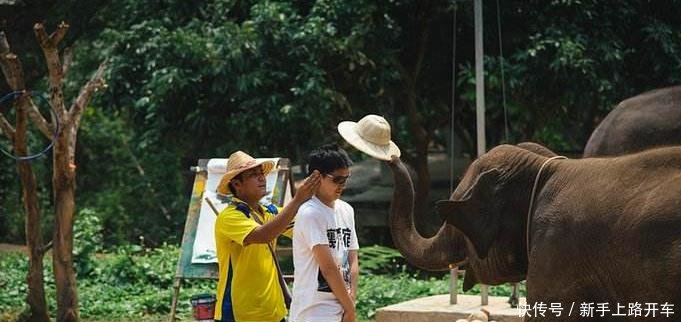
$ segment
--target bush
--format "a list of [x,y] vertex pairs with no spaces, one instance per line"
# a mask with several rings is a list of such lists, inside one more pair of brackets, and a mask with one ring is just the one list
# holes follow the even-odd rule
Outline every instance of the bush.
[[359,319],[372,319],[377,309],[385,306],[420,297],[446,293],[448,292],[448,280],[432,278],[425,280],[419,280],[412,276],[404,273],[393,275],[374,275],[360,276],[358,290],[357,314]]
[[[170,311],[173,290],[172,285],[180,249],[176,246],[165,245],[155,249],[145,249],[137,244],[116,248],[112,253],[102,254],[90,254],[89,259],[90,270],[88,274],[78,276],[78,292],[81,317],[85,319],[108,320],[137,320],[150,316],[161,315],[165,318]],[[25,302],[26,288],[26,273],[28,269],[28,259],[23,253],[0,253],[0,289],[7,290],[0,293],[0,321],[17,321],[27,309]],[[183,283],[178,303],[177,316],[187,320],[191,314],[190,297],[196,293],[215,292],[215,282],[208,280],[191,280]],[[46,293],[49,312],[55,312],[56,308],[51,258],[47,255],[44,260],[45,268],[44,272]],[[85,250],[90,246],[81,245]],[[86,254],[86,251],[78,254]]]
[[[169,314],[173,291],[172,285],[179,252],[179,246],[167,245],[154,249],[148,249],[138,245],[119,246],[112,252],[104,254],[89,254],[91,269],[88,274],[78,276],[78,289],[81,317],[86,320],[116,321],[164,318]],[[373,319],[378,308],[420,297],[449,293],[449,276],[424,278],[422,273],[409,271],[401,256],[396,250],[380,246],[363,248],[360,252],[360,273],[357,310],[359,320]],[[0,321],[16,321],[26,309],[25,305],[27,261],[26,255],[19,253],[0,254],[0,289],[7,290],[0,293]],[[216,280],[185,280],[182,284],[177,310],[178,318],[189,319],[191,315],[190,296],[201,293],[215,293]],[[45,257],[45,286],[50,313],[56,311],[54,283],[51,267],[51,258]],[[509,285],[490,288],[490,295],[508,296],[511,291]],[[479,286],[475,286],[468,294],[479,294]],[[458,284],[460,294],[463,283],[461,279]],[[84,224],[89,221],[82,218]],[[88,238],[92,241],[97,238]]]
[[73,246],[74,264],[76,271],[79,276],[85,276],[93,270],[95,265],[93,257],[96,252],[100,252],[103,248],[102,227],[101,220],[93,210],[86,208],[79,212],[74,224],[74,242]]
[[397,250],[387,247],[375,245],[374,246],[366,247],[360,249],[359,252],[360,274],[392,274],[402,272],[406,269],[406,262],[402,255]]
[[0,294],[0,312],[8,312],[16,310],[23,307],[25,300],[24,296],[27,292],[26,277],[26,273],[28,270],[28,260],[26,256],[20,253],[10,253],[8,254],[0,254],[0,278],[0,287],[3,291]]

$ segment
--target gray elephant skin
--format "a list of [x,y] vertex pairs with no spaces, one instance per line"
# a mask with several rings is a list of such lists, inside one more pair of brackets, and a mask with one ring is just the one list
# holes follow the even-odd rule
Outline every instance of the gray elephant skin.
[[[650,147],[681,143],[681,85],[652,91],[633,97],[622,102],[607,116],[594,132],[587,144],[584,156],[589,157],[604,155],[617,155],[634,152]],[[414,218],[413,207],[414,195],[413,184],[406,170],[396,163],[389,163],[395,179],[395,187],[389,221],[395,245],[410,263],[427,270],[447,270],[450,264],[461,265],[467,263],[466,242],[460,231],[443,223],[435,237],[425,237],[419,234],[413,225]],[[556,156],[550,150],[538,144],[526,142],[517,145],[522,148],[545,156]],[[467,290],[477,282],[473,271],[467,274],[463,289]]]
[[584,150],[583,157],[611,156],[642,151],[651,147],[673,145],[681,145],[681,86],[676,86],[650,91],[625,100],[618,104],[603,120],[596,128],[589,139]]
[[[660,148],[620,157],[583,159],[553,160],[545,164],[547,157],[516,146],[502,145],[493,149],[473,162],[450,199],[438,202],[437,208],[448,224],[459,229],[467,238],[470,256],[468,260],[479,281],[489,284],[527,279],[528,303],[561,303],[566,310],[574,302],[578,307],[581,302],[608,303],[613,310],[616,303],[672,303],[678,306],[681,302],[681,158],[681,147]],[[538,181],[533,209],[529,211],[530,195],[541,164],[545,165]],[[581,320],[578,313],[571,316],[553,317],[549,314],[542,321]],[[613,320],[609,314],[603,319]]]
[[[414,190],[412,181],[407,169],[399,158],[393,158],[392,162],[388,162],[393,174],[395,187],[393,193],[389,222],[394,244],[410,263],[425,270],[437,271],[448,270],[451,264],[459,266],[479,263],[475,261],[468,263],[467,243],[464,235],[453,226],[443,223],[438,232],[433,237],[424,237],[416,230],[414,222]],[[547,157],[556,156],[552,151],[536,143],[526,142],[517,145],[524,149]],[[468,270],[465,276],[464,290],[468,290],[478,282],[474,270]],[[507,280],[498,280],[496,284],[523,280],[524,276],[517,274],[514,278]],[[472,267],[476,269],[484,269],[481,267]]]

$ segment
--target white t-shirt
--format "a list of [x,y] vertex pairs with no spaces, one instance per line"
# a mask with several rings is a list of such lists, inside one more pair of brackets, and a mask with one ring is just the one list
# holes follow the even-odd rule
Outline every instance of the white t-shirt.
[[294,278],[292,300],[290,311],[290,322],[337,322],[342,320],[343,309],[340,303],[333,294],[322,274],[312,252],[313,247],[317,245],[328,245],[345,282],[346,288],[350,288],[351,279],[348,257],[349,251],[359,249],[354,222],[354,210],[349,204],[341,200],[336,200],[333,209],[329,207],[314,197],[300,206],[296,216],[293,237],[293,248]]

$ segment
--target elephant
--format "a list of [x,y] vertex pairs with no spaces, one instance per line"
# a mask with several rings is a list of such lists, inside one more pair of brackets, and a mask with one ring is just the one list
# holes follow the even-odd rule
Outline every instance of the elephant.
[[[527,279],[527,303],[560,303],[566,314],[571,305],[579,307],[581,303],[609,303],[614,313],[614,305],[630,303],[681,303],[681,229],[681,147],[663,147],[617,157],[576,159],[553,159],[551,150],[501,144],[475,160],[469,167],[449,200],[438,201],[437,209],[447,223],[428,241],[432,248],[424,250],[422,240],[413,238],[402,241],[416,245],[398,245],[411,249],[408,256],[421,255],[413,249],[432,251],[442,260],[466,260],[477,281],[491,285]],[[450,230],[454,227],[465,236],[465,251],[458,250],[459,244],[446,246],[439,244],[441,240],[457,240],[457,233]],[[409,211],[409,197],[393,200],[393,212]],[[575,321],[583,318],[573,312],[570,316],[557,317],[547,314],[541,321]],[[394,157],[390,163],[397,179],[405,180],[401,162]],[[396,190],[408,183],[396,181]],[[531,321],[541,319],[533,316],[525,319]],[[405,222],[399,222],[397,226],[404,228]],[[613,320],[607,314],[605,320]]]
[[596,128],[586,144],[583,155],[584,157],[605,156],[612,156],[641,151],[652,147],[670,145],[681,145],[681,86],[676,86],[650,91],[625,100],[618,104],[603,120]]
[[[423,269],[433,271],[440,271],[449,269],[450,265],[461,266],[467,264],[468,255],[465,236],[453,226],[443,223],[438,232],[433,237],[424,237],[415,229],[413,212],[414,208],[414,190],[412,181],[407,168],[398,157],[388,163],[392,171],[395,185],[389,216],[389,224],[395,246],[400,252],[411,264]],[[550,150],[538,144],[530,142],[522,142],[518,147],[546,157],[551,157],[557,155]],[[473,269],[466,272],[464,283],[464,290],[468,290],[478,282]],[[505,282],[510,282],[522,280],[517,278]]]
[[[395,188],[391,208],[389,222],[395,245],[410,263],[427,270],[446,270],[452,265],[466,265],[470,268],[466,273],[463,287],[466,291],[480,281],[493,285],[502,283],[522,280],[524,275],[515,273],[498,276],[488,274],[484,264],[468,246],[466,239],[460,231],[450,225],[443,224],[437,234],[429,238],[421,236],[416,230],[413,223],[413,185],[406,170],[398,158],[389,163],[395,179]],[[621,102],[598,126],[587,143],[584,153],[584,157],[620,155],[644,150],[651,147],[681,144],[681,108],[676,107],[681,101],[681,85],[647,92]],[[557,156],[554,152],[538,144],[527,142],[516,145],[520,148],[545,157]],[[509,301],[512,305],[517,298],[512,297]],[[450,199],[455,199],[454,193]],[[497,251],[492,247],[491,252]]]

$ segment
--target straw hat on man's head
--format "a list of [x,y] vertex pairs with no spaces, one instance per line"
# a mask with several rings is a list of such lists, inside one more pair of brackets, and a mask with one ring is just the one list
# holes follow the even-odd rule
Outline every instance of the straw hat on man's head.
[[364,117],[357,122],[348,121],[344,121],[338,124],[338,130],[341,136],[349,143],[359,150],[375,158],[386,161],[390,161],[392,155],[399,157],[401,153],[398,147],[391,139],[391,129],[389,123],[382,117],[377,115],[369,114]]
[[270,160],[258,162],[256,159],[241,151],[237,151],[230,155],[227,163],[226,172],[221,179],[220,183],[218,184],[217,191],[220,194],[230,194],[229,184],[232,179],[241,173],[247,170],[262,166],[263,173],[266,175],[274,168],[274,162]]

